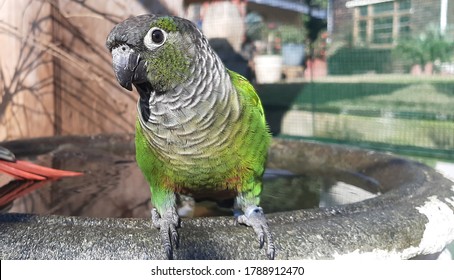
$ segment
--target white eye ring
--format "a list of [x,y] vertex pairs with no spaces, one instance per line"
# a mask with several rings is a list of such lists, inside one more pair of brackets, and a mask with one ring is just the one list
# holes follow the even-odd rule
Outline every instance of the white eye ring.
[[167,38],[167,33],[163,30],[157,27],[152,27],[147,33],[144,39],[144,43],[147,48],[151,50],[152,50],[164,44]]

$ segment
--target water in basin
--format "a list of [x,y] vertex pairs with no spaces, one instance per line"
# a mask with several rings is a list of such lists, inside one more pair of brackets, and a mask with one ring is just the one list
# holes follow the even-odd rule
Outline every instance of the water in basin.
[[[132,150],[104,150],[98,148],[80,148],[66,143],[49,153],[26,157],[24,159],[55,168],[84,172],[83,176],[44,182],[12,182],[0,187],[0,212],[29,213],[97,217],[150,217],[151,204],[149,187],[136,164]],[[266,213],[323,207],[351,203],[374,197],[379,194],[380,185],[375,180],[358,173],[342,170],[327,170],[315,171],[305,174],[294,174],[285,170],[267,169],[264,178],[264,189],[261,196],[261,205]],[[187,197],[181,197],[180,215],[193,216],[233,215],[231,209],[224,205],[209,201],[195,202]],[[10,197],[16,197],[12,202]]]

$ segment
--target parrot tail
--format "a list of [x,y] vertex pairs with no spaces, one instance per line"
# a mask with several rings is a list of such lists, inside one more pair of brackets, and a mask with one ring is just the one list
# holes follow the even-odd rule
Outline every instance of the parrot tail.
[[56,179],[62,177],[66,177],[79,176],[83,174],[83,173],[61,170],[45,167],[25,161],[18,160],[13,162],[4,161],[0,161],[0,173],[5,173],[16,178],[20,180],[33,180],[40,181],[50,179]]

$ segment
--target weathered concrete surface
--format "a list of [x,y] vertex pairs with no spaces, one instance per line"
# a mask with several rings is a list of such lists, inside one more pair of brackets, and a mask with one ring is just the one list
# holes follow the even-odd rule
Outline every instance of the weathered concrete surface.
[[[385,154],[351,148],[298,141],[275,140],[269,156],[269,167],[286,169],[295,173],[323,168],[357,172],[373,178],[380,183],[383,194],[375,198],[352,204],[328,208],[277,213],[268,216],[277,249],[277,259],[324,259],[362,257],[385,259],[394,258],[405,259],[439,252],[454,239],[454,184],[430,168],[417,163],[396,158]],[[2,214],[0,218],[0,259],[164,259],[157,230],[153,229],[148,219],[109,219],[51,216],[40,216],[24,214]],[[181,244],[173,256],[177,259],[266,259],[265,251],[258,249],[258,243],[252,230],[243,226],[233,226],[232,217],[184,219],[180,230]],[[60,137],[40,146],[43,151],[66,141],[95,145],[94,141],[107,141],[118,149],[122,138],[86,138]],[[3,144],[17,153],[21,152],[17,142]]]

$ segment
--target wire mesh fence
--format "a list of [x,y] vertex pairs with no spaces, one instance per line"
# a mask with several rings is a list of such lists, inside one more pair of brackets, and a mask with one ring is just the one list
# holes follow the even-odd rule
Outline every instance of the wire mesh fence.
[[[303,18],[300,27],[305,33],[305,59],[299,64],[283,63],[282,70],[284,79],[279,81],[279,86],[259,85],[259,91],[270,116],[269,121],[275,134],[302,137],[340,143],[350,143],[372,147],[454,159],[454,3],[441,0],[421,1],[417,0],[349,1],[327,1],[326,31],[323,27],[313,30],[313,19]],[[280,28],[283,23],[276,23],[280,55],[285,56],[285,45],[291,32],[291,28]],[[298,65],[303,69],[301,74],[296,73]],[[303,3],[311,1],[289,1]]]
[[[347,142],[357,144],[367,144],[373,147],[393,146],[399,150],[414,150],[418,152],[440,154],[444,157],[453,157],[454,137],[453,91],[454,87],[452,82],[438,82],[422,80],[416,81],[411,80],[402,82],[389,84],[385,82],[379,83],[365,81],[356,83],[318,82],[303,84],[299,92],[295,92],[295,97],[289,111],[282,116],[282,125],[279,134],[298,136],[336,142]],[[270,94],[265,96],[265,104],[269,105]],[[273,106],[268,109],[273,110]]]

